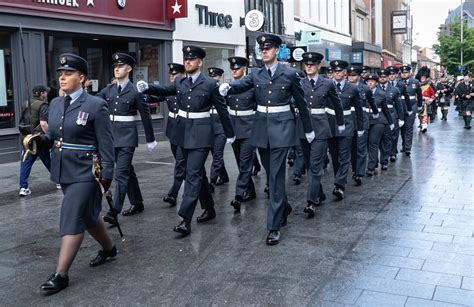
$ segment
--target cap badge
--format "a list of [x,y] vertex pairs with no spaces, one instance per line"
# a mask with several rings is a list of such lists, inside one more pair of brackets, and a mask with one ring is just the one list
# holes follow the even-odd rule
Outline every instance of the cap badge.
[[337,62],[336,60],[334,63],[335,66],[338,66],[339,64],[338,60]]
[[186,49],[187,52],[190,52],[191,50],[192,49],[188,46]]
[[169,66],[172,70],[174,66],[173,65],[173,64],[170,64]]
[[67,63],[67,58],[66,57],[62,57],[60,60],[60,64],[63,65]]
[[264,42],[266,41],[266,37],[264,36],[262,36],[261,41]]
[[232,63],[236,63],[236,59],[234,57],[232,60]]
[[309,54],[308,57],[309,58],[311,59],[313,56],[312,54]]
[[119,59],[119,55],[117,54],[115,54],[115,60],[118,60]]
[[214,72],[213,69],[210,69],[209,72],[212,73]]

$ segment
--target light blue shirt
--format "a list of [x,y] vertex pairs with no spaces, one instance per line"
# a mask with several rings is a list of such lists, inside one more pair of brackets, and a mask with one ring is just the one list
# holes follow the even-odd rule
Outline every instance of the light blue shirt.
[[199,69],[198,71],[193,74],[187,74],[187,76],[188,80],[190,76],[192,78],[192,82],[195,83],[196,79],[200,76],[201,72]]
[[270,69],[272,77],[273,76],[274,76],[276,70],[278,65],[278,62],[275,63],[275,64],[270,67],[269,67],[265,65],[266,70]]
[[344,88],[345,83],[345,79],[339,80],[341,81],[336,81],[336,79],[333,79],[335,85],[337,86],[337,83],[340,83],[341,87],[341,89]]
[[120,86],[121,86],[121,90],[123,91],[126,86],[127,86],[130,81],[131,80],[127,80],[122,83],[117,83],[117,87]]
[[309,77],[308,75],[308,79],[309,81],[314,80],[315,84],[317,83],[319,75],[317,74],[315,75],[313,76],[315,77]]
[[84,91],[82,87],[81,86],[78,90],[68,95],[71,97],[71,100],[70,104],[72,104],[82,95]]

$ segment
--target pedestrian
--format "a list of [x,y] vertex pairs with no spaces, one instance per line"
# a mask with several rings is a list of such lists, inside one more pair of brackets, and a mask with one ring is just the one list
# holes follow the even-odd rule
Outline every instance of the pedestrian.
[[[229,182],[229,177],[227,171],[225,167],[224,158],[224,151],[226,143],[226,138],[222,124],[220,121],[219,115],[215,107],[211,107],[211,116],[213,124],[214,138],[215,138],[213,146],[211,149],[212,160],[210,172],[210,183],[211,191],[214,192],[215,186],[219,186],[225,184]],[[208,70],[209,77],[213,78],[215,80],[220,84],[222,77],[224,73],[224,70],[218,67],[209,67]]]
[[[350,66],[348,69],[348,81],[357,86],[362,103],[363,113],[363,127],[357,127],[352,139],[351,159],[353,174],[353,179],[358,187],[362,184],[362,176],[364,178],[367,167],[368,143],[368,139],[370,118],[370,114],[378,115],[378,109],[373,97],[372,92],[367,85],[361,78],[362,68],[355,66]],[[361,131],[363,128],[364,134],[359,135],[358,131]]]
[[[172,186],[166,196],[164,196],[163,201],[169,203],[171,208],[172,207],[176,206],[178,194],[185,176],[185,160],[178,143],[176,135],[178,111],[179,111],[179,107],[177,95],[172,95],[164,97],[168,110],[168,116],[166,126],[165,134],[169,141],[171,150],[174,158],[175,158],[174,177]],[[185,69],[184,65],[177,63],[168,63],[170,83],[174,83],[177,78],[183,78],[185,74]]]
[[447,121],[447,116],[450,104],[450,101],[452,97],[452,89],[448,82],[446,82],[446,78],[444,74],[441,74],[435,87],[436,90],[437,102],[442,114],[441,120],[443,121]]
[[[31,115],[31,121],[32,133],[36,133],[43,134],[48,132],[48,116],[49,104],[47,99],[48,95],[48,88],[43,85],[36,85],[32,91],[33,97],[29,111]],[[43,148],[38,151],[37,155],[29,155],[25,158],[26,151],[22,150],[20,165],[20,179],[19,183],[20,187],[19,194],[21,196],[26,196],[32,194],[28,182],[32,167],[38,156],[40,158],[44,166],[50,171],[51,161],[50,152],[48,148]]]
[[110,111],[110,120],[112,124],[114,141],[116,170],[115,175],[114,203],[113,210],[109,210],[104,217],[104,221],[113,225],[116,223],[116,217],[122,210],[126,196],[128,195],[131,207],[122,213],[123,216],[130,216],[144,211],[143,199],[139,184],[132,162],[135,150],[138,145],[138,134],[136,120],[137,111],[140,113],[141,119],[145,132],[147,147],[150,152],[156,147],[157,143],[154,136],[150,112],[148,105],[143,94],[139,93],[130,79],[132,72],[136,62],[134,58],[128,54],[119,52],[112,55],[112,63],[114,70],[114,75],[116,82],[108,85],[97,94],[97,96],[104,99],[108,104]]
[[424,66],[417,71],[416,78],[420,83],[423,99],[423,104],[421,109],[419,113],[420,125],[420,129],[423,134],[427,132],[428,125],[430,121],[430,113],[432,112],[431,105],[435,99],[436,90],[431,82],[430,77],[431,72],[429,68]]
[[465,71],[463,81],[458,84],[455,90],[455,94],[459,99],[460,108],[465,124],[464,129],[471,129],[472,112],[474,108],[473,102],[474,100],[474,90],[471,84],[471,73]]
[[[338,126],[332,137],[328,139],[328,146],[331,158],[334,174],[334,188],[332,194],[339,200],[344,199],[344,193],[350,166],[352,138],[356,131],[358,137],[363,135],[363,116],[362,103],[358,88],[354,85],[346,80],[348,63],[342,60],[334,60],[329,63],[334,71],[334,77],[333,81],[336,87],[336,92],[341,102],[344,118],[344,123],[342,127]],[[333,111],[327,110],[331,116],[335,115]]]
[[264,67],[253,71],[241,80],[221,84],[219,90],[222,95],[242,93],[250,89],[254,88],[257,105],[257,109],[252,130],[252,145],[258,148],[263,165],[268,175],[270,203],[267,216],[267,227],[269,231],[266,241],[266,245],[277,245],[280,240],[280,229],[282,225],[286,225],[287,219],[292,209],[287,199],[286,188],[286,160],[289,147],[297,145],[298,141],[295,126],[295,116],[291,110],[291,99],[294,98],[294,104],[298,109],[309,144],[314,140],[314,134],[306,102],[297,71],[278,63],[277,58],[282,41],[279,36],[272,34],[262,34],[256,38],[262,53]]
[[322,54],[315,52],[305,52],[302,56],[302,60],[306,74],[306,76],[301,82],[305,97],[308,104],[311,119],[315,134],[314,140],[310,142],[306,138],[304,131],[303,118],[298,119],[298,128],[300,143],[304,159],[304,164],[308,170],[307,205],[304,210],[310,218],[315,216],[316,207],[320,205],[326,198],[321,184],[321,180],[324,173],[323,167],[327,156],[327,140],[334,135],[334,130],[331,125],[329,118],[329,114],[333,114],[340,130],[344,127],[343,109],[334,84],[330,79],[322,77],[318,72],[321,67],[321,63],[324,58]]
[[382,139],[382,138],[387,125],[390,129],[394,129],[393,120],[387,105],[386,98],[387,100],[386,94],[378,85],[379,77],[375,74],[370,74],[367,78],[367,84],[372,93],[373,98],[379,112],[378,114],[372,114],[372,118],[370,119],[370,123],[368,143],[368,162],[366,176],[370,177],[374,175],[376,166],[377,166],[379,159],[379,151]]
[[402,82],[406,84],[409,97],[412,104],[412,113],[407,112],[405,115],[404,126],[400,130],[400,134],[402,138],[402,153],[403,151],[408,158],[411,154],[411,152],[414,134],[414,125],[416,117],[423,103],[423,97],[419,81],[412,77],[411,72],[411,66],[405,65],[400,68],[400,74]]
[[[102,247],[98,254],[89,264],[92,268],[104,264],[108,258],[116,257],[117,251],[100,216],[102,198],[101,185],[106,192],[111,184],[114,168],[114,154],[112,130],[107,103],[103,99],[89,95],[82,86],[88,72],[88,62],[77,55],[67,53],[60,55],[59,68],[59,83],[66,96],[56,98],[51,102],[49,110],[49,127],[47,133],[33,139],[27,146],[31,147],[35,141],[40,148],[52,148],[51,179],[61,185],[64,196],[61,207],[60,224],[61,245],[57,267],[55,271],[40,288],[43,293],[48,294],[56,293],[67,287],[69,283],[68,273],[74,259],[81,246],[86,230]],[[94,156],[99,156],[101,161],[102,173],[101,179],[99,184],[92,171]]]
[[[236,188],[234,200],[230,203],[235,212],[239,212],[241,207],[241,203],[250,201],[256,198],[256,193],[254,183],[252,179],[252,168],[255,155],[255,147],[251,144],[252,129],[256,104],[253,88],[239,94],[229,95],[226,98],[230,116],[234,130],[236,139],[232,146],[239,172],[236,182]],[[240,80],[245,77],[248,62],[247,58],[236,56],[228,58],[232,75],[234,81]]]
[[183,53],[186,76],[181,78],[176,78],[173,83],[164,85],[152,85],[142,81],[137,82],[138,91],[145,93],[162,96],[177,95],[179,107],[175,135],[178,145],[181,149],[185,160],[185,185],[183,199],[178,213],[182,220],[173,230],[184,235],[189,235],[191,231],[191,221],[199,198],[204,211],[197,219],[198,224],[213,220],[216,216],[214,203],[205,169],[205,162],[214,142],[213,124],[210,113],[211,106],[215,107],[219,116],[227,139],[227,143],[231,144],[235,138],[230,118],[224,98],[219,94],[218,83],[213,79],[205,75],[201,70],[206,53],[204,49],[196,46],[187,45],[182,48]]

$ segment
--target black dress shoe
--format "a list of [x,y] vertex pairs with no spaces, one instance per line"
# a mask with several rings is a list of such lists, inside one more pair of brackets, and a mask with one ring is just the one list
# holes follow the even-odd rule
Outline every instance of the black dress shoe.
[[320,193],[319,199],[321,203],[322,202],[326,200],[326,196],[324,192]]
[[381,165],[381,170],[385,171],[388,170],[388,166],[386,164],[382,164],[384,165]]
[[173,231],[176,232],[180,233],[186,236],[187,234],[188,236],[191,232],[191,221],[186,219],[183,219],[178,225],[174,227]]
[[308,202],[308,205],[304,208],[304,212],[308,214],[308,218],[313,218],[315,216],[316,206],[316,205],[311,202]]
[[46,282],[41,285],[40,288],[41,291],[46,294],[53,294],[58,292],[68,287],[69,281],[69,280],[68,276],[63,277],[58,273],[57,272],[49,276],[49,277]]
[[256,193],[254,192],[250,193],[245,193],[241,201],[244,202],[248,202],[256,198]]
[[354,182],[355,180],[356,186],[361,186],[362,184],[362,182],[361,177],[357,176],[356,176],[354,177],[353,178]]
[[396,160],[396,156],[395,155],[391,155],[390,158],[390,162],[395,162]]
[[116,217],[117,217],[117,213],[118,212],[109,210],[106,214],[106,215],[103,216],[103,220],[108,223],[114,226],[118,225],[117,224]]
[[267,245],[277,245],[279,243],[280,237],[280,231],[270,231],[267,237],[266,242]]
[[285,226],[287,225],[287,221],[288,217],[291,213],[293,211],[292,206],[288,203],[286,203],[286,205],[284,209],[283,216],[281,223],[281,226]]
[[216,180],[215,185],[218,186],[225,184],[229,182],[229,178],[223,179],[220,177]]
[[290,167],[293,167],[294,163],[294,160],[292,159],[288,159],[287,162]]
[[408,157],[410,157],[411,153],[410,150],[405,150],[405,155]]
[[230,205],[234,208],[234,213],[236,213],[240,212],[241,206],[241,202],[239,200],[235,199],[236,200],[231,201]]
[[131,205],[129,209],[125,210],[122,214],[124,216],[131,216],[140,213],[144,211],[144,207],[143,204],[138,204],[136,205]]
[[116,256],[117,254],[117,250],[115,246],[110,250],[108,251],[101,250],[99,251],[97,256],[92,260],[90,261],[89,266],[91,267],[95,267],[106,263],[107,258],[112,258]]
[[176,197],[170,195],[166,195],[168,196],[163,197],[163,201],[170,204],[169,208],[176,206],[177,202],[177,201]]
[[343,199],[344,197],[344,193],[343,189],[337,186],[336,186],[333,191],[333,195],[336,196],[336,197],[339,201]]
[[199,216],[198,215],[197,220],[196,218],[197,223],[203,223],[211,220],[215,218],[216,216],[216,214],[214,208],[210,208],[212,209],[205,209],[203,213]]
[[295,183],[295,185],[299,185],[301,182],[301,177],[296,175],[295,175],[293,179],[293,180]]
[[215,184],[211,182],[209,185],[210,191],[212,193],[216,192],[215,191]]

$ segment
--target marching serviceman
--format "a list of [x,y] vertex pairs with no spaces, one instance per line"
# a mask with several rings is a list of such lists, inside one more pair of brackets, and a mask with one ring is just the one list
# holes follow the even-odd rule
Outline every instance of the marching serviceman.
[[398,89],[400,93],[399,99],[399,103],[402,108],[403,112],[403,116],[399,117],[399,123],[404,122],[398,128],[396,127],[392,136],[392,144],[390,156],[390,161],[395,163],[398,152],[398,143],[400,132],[399,130],[404,126],[405,117],[412,114],[412,104],[409,95],[407,91],[407,85],[403,82],[398,79],[400,68],[393,66],[391,66],[386,69],[389,71],[389,83]]
[[259,149],[262,163],[268,174],[270,203],[267,216],[267,227],[269,231],[266,241],[266,245],[274,245],[280,242],[280,229],[282,225],[286,225],[287,218],[292,209],[287,200],[286,187],[286,160],[289,147],[297,145],[298,140],[296,135],[295,122],[295,117],[291,110],[291,98],[294,97],[294,104],[298,108],[308,142],[312,142],[314,138],[314,132],[311,125],[311,121],[303,91],[300,82],[300,78],[295,70],[278,63],[277,57],[282,40],[277,35],[269,34],[264,34],[257,37],[257,41],[261,49],[264,66],[252,72],[241,80],[225,83],[220,86],[221,95],[242,93],[252,88],[254,89],[257,106],[252,133],[252,144]]
[[187,45],[182,48],[186,73],[186,77],[176,78],[173,83],[165,85],[152,85],[142,81],[137,82],[137,87],[140,92],[162,96],[177,95],[179,107],[175,135],[178,145],[182,151],[185,161],[185,185],[183,199],[178,213],[182,220],[173,230],[184,235],[191,234],[191,221],[199,198],[204,211],[197,219],[198,223],[206,222],[215,218],[216,214],[214,207],[214,203],[205,169],[205,162],[214,142],[213,124],[210,113],[211,106],[215,107],[219,115],[228,143],[232,143],[235,138],[232,125],[224,98],[219,94],[218,83],[213,79],[205,75],[201,70],[206,53],[201,47]]
[[[329,63],[334,71],[334,77],[333,81],[336,86],[336,91],[341,102],[343,110],[345,130],[338,128],[333,137],[328,140],[328,145],[335,177],[333,194],[339,200],[344,199],[344,193],[350,166],[352,139],[354,132],[357,131],[357,137],[362,136],[364,132],[363,125],[363,116],[362,103],[358,88],[354,85],[346,80],[348,63],[342,60],[334,60]],[[326,111],[331,115],[335,115],[333,110],[328,108]],[[355,111],[355,116],[352,115]]]
[[472,111],[474,108],[473,102],[474,100],[474,87],[473,89],[470,82],[471,80],[471,72],[465,72],[463,81],[458,84],[455,90],[455,95],[458,97],[460,105],[460,109],[462,113],[465,124],[464,129],[471,130]]
[[[232,146],[239,171],[239,174],[236,183],[235,199],[230,203],[236,212],[240,212],[241,203],[255,199],[256,195],[255,188],[252,178],[252,169],[255,152],[255,147],[251,144],[252,129],[256,104],[254,93],[254,89],[250,89],[242,93],[229,95],[226,98],[230,116],[234,130],[236,139]],[[248,63],[247,58],[235,56],[228,59],[232,73],[233,80],[240,80],[244,77]]]
[[411,67],[406,65],[405,65],[400,68],[400,74],[402,82],[406,84],[407,88],[407,92],[409,96],[412,106],[412,113],[409,112],[405,113],[405,122],[404,126],[400,129],[400,133],[402,138],[402,152],[405,152],[405,155],[409,157],[411,153],[414,131],[414,125],[416,117],[418,113],[418,109],[421,108],[423,102],[423,98],[420,85],[418,80],[414,79],[411,75]]
[[[107,103],[101,98],[92,96],[86,93],[82,86],[88,72],[88,62],[75,54],[61,54],[58,68],[60,89],[64,92],[65,96],[55,98],[50,104],[49,113],[49,128],[47,134],[34,136],[24,144],[27,149],[33,148],[35,143],[41,148],[51,148],[52,161],[51,168],[51,180],[61,185],[64,196],[61,207],[60,224],[61,246],[56,270],[40,288],[43,293],[48,294],[56,293],[67,287],[69,283],[68,272],[84,238],[84,234],[86,230],[102,247],[97,256],[90,262],[90,266],[94,267],[105,263],[107,259],[116,256],[117,251],[99,215],[102,207],[102,196],[101,185],[106,192],[109,188],[113,177],[114,163],[114,148],[112,130]],[[102,171],[100,177],[96,178],[92,172],[93,164],[93,158],[100,158]]]
[[304,163],[308,171],[308,180],[307,205],[304,210],[310,219],[315,216],[316,207],[320,205],[326,198],[321,183],[321,179],[324,173],[324,166],[327,155],[327,140],[333,136],[333,129],[329,121],[326,110],[330,110],[335,114],[335,118],[337,125],[341,130],[344,126],[344,120],[342,106],[339,98],[336,92],[335,86],[332,80],[325,78],[318,74],[324,56],[316,52],[304,52],[302,56],[306,76],[301,82],[305,97],[309,105],[312,123],[315,133],[314,141],[308,143],[302,125],[298,125],[298,131],[304,158]]
[[390,129],[394,128],[392,117],[386,103],[387,97],[386,93],[379,87],[377,86],[379,79],[378,75],[370,74],[367,78],[367,84],[372,92],[374,102],[377,106],[379,113],[377,114],[373,114],[370,123],[368,145],[368,162],[366,175],[370,177],[374,175],[375,169],[379,159],[379,149],[384,132],[387,125]]
[[446,81],[445,75],[441,75],[436,85],[436,90],[438,102],[438,105],[441,111],[442,116],[441,120],[447,121],[447,116],[450,104],[451,97],[452,93],[452,89]]
[[400,126],[401,128],[404,124],[404,109],[399,98],[400,96],[400,92],[398,88],[392,85],[392,83],[388,82],[390,72],[387,68],[378,70],[379,80],[379,88],[385,92],[387,96],[386,102],[390,112],[394,125],[394,129],[392,129],[386,124],[384,132],[382,139],[380,161],[382,170],[387,170],[389,158],[392,151],[392,146],[395,132],[398,136]]
[[[210,173],[211,191],[214,192],[214,186],[222,185],[229,182],[229,179],[227,171],[225,167],[224,158],[224,150],[226,142],[226,138],[221,122],[220,123],[219,115],[214,106],[211,109],[211,116],[213,123],[214,134],[214,138],[215,138],[213,147],[211,148],[212,160],[211,168]],[[220,84],[224,70],[220,68],[216,67],[209,67],[208,72],[209,76],[215,80]]]
[[138,135],[137,126],[135,122],[137,110],[140,114],[145,132],[147,145],[150,152],[156,147],[157,143],[155,140],[149,107],[143,94],[139,93],[129,78],[132,71],[135,65],[135,59],[131,56],[125,53],[114,53],[112,57],[115,78],[117,82],[108,85],[96,95],[107,101],[109,107],[114,139],[115,157],[116,165],[114,199],[114,211],[109,210],[103,220],[113,225],[116,223],[116,215],[121,212],[127,194],[131,205],[130,208],[122,213],[125,216],[130,216],[144,211],[143,200],[138,181],[132,162],[135,150],[138,145]]
[[377,116],[378,112],[378,108],[373,99],[372,92],[366,84],[366,83],[361,80],[361,68],[356,66],[350,66],[348,69],[348,81],[357,86],[361,98],[364,117],[363,128],[364,133],[359,136],[358,130],[363,130],[358,127],[354,134],[352,141],[351,159],[353,174],[353,179],[358,187],[362,184],[362,179],[365,175],[367,166],[368,144],[368,140],[370,116],[371,113]]
[[361,67],[361,81],[365,84],[367,84],[367,79],[369,75],[370,71],[369,73],[369,67],[365,66],[361,66],[360,69]]
[[[163,199],[163,201],[169,203],[171,208],[172,207],[176,206],[178,194],[185,176],[185,169],[184,158],[180,148],[179,148],[175,134],[176,134],[177,119],[179,107],[177,97],[176,95],[175,95],[165,97],[169,113],[168,115],[165,134],[169,141],[172,153],[175,159],[174,176],[173,184],[166,196]],[[168,63],[170,80],[172,84],[176,78],[183,78],[185,71],[184,65],[177,63]]]
[[419,115],[420,117],[421,132],[425,133],[430,122],[431,105],[435,99],[436,92],[430,80],[430,74],[431,72],[429,68],[424,66],[417,71],[416,78],[420,83],[423,99],[423,104]]

